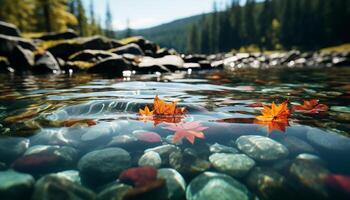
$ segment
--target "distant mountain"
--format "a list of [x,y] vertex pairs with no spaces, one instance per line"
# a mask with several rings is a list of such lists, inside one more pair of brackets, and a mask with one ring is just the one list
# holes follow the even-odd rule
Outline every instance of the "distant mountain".
[[[200,21],[203,15],[197,15],[189,17],[180,19],[167,23],[157,26],[145,29],[132,30],[133,35],[137,35],[144,36],[145,38],[155,42],[162,47],[173,48],[180,52],[184,52],[186,50],[186,46],[188,29],[191,25]],[[118,34],[119,37],[125,37],[125,31],[120,31]]]

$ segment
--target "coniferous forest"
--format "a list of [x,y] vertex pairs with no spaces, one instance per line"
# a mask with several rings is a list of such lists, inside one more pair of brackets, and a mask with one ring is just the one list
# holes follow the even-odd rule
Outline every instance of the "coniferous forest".
[[263,2],[257,2],[253,0],[248,0],[244,6],[240,5],[238,0],[233,0],[231,5],[223,11],[217,11],[215,6],[212,15],[203,15],[202,19],[197,23],[191,25],[188,35],[187,50],[191,52],[211,53],[228,51],[232,49],[239,49],[242,47],[253,46],[262,50],[288,50],[292,49],[313,50],[323,47],[345,43],[350,41],[350,1],[346,0],[267,0]]

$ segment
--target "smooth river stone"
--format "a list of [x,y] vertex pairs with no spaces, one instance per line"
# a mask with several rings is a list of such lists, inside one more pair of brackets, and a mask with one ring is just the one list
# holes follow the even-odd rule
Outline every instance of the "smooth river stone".
[[65,178],[51,174],[43,177],[38,180],[35,185],[35,189],[33,195],[31,199],[34,200],[44,200],[42,199],[49,200],[54,199],[61,200],[59,199],[70,200],[95,200],[96,198],[95,193],[88,189]]
[[4,171],[0,172],[0,194],[1,200],[19,200],[26,199],[31,194],[35,181],[33,177],[31,175],[27,174],[20,173],[10,170],[6,171]]
[[158,178],[160,178],[165,179],[166,183],[167,193],[167,199],[170,200],[183,200],[185,196],[186,184],[185,180],[184,179],[180,173],[173,169],[169,168],[158,169]]
[[246,154],[250,157],[258,161],[273,161],[277,160],[282,159],[288,156],[289,152],[287,148],[283,145],[269,138],[262,136],[242,136],[237,139],[236,143],[239,150],[240,150]]
[[158,168],[161,166],[162,162],[160,155],[156,152],[150,151],[151,152],[146,152],[146,153],[142,155],[138,162],[138,165],[141,166],[149,166],[153,167]]
[[210,146],[210,152],[213,153],[230,153],[234,154],[238,153],[238,150],[232,147],[227,146],[216,143]]
[[215,169],[221,172],[231,175],[235,177],[242,177],[246,175],[255,165],[255,161],[244,154],[235,154],[219,153],[215,153],[209,157],[209,160]]
[[328,152],[339,153],[347,155],[350,151],[350,138],[333,132],[327,132],[320,129],[315,128],[311,128],[307,133],[307,138],[312,145],[321,150],[327,151]]
[[92,187],[102,185],[117,179],[120,173],[131,165],[131,158],[129,153],[123,149],[119,148],[105,148],[107,149],[93,151],[83,156],[78,163],[78,167],[82,182]]
[[253,196],[245,186],[233,178],[227,175],[219,173],[209,172],[205,172],[193,179],[188,186],[186,190],[186,199],[189,200],[252,200]]
[[2,137],[4,138],[0,138],[0,162],[8,163],[16,159],[20,156],[26,151],[29,146],[29,140],[24,138],[17,138],[11,137],[13,138],[6,137]]

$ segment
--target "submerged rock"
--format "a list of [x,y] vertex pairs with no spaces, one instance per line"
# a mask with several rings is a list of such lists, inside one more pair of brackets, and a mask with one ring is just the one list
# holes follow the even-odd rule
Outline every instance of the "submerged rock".
[[252,158],[257,160],[260,161],[273,161],[284,158],[288,156],[289,152],[287,148],[281,144],[269,138],[261,136],[242,136],[237,139],[236,143],[239,150],[240,150]]
[[232,147],[227,146],[216,143],[210,146],[210,152],[213,153],[229,153],[234,154],[238,153],[238,150]]
[[148,152],[146,152],[146,153],[142,155],[138,162],[138,165],[141,166],[149,166],[153,167],[158,168],[161,166],[162,162],[160,155],[156,152],[152,151]]
[[3,137],[1,138],[0,139],[0,161],[7,163],[9,163],[16,159],[20,156],[28,149],[29,145],[29,140],[25,138],[20,138],[10,137],[12,138],[7,137]]
[[146,148],[145,153],[152,151],[156,152],[157,153],[161,156],[163,166],[164,165],[168,165],[169,163],[169,157],[171,153],[180,151],[180,149],[174,145],[168,144],[166,145],[164,145],[153,148],[147,149]]
[[305,199],[309,198],[318,199],[328,199],[329,195],[327,190],[325,181],[327,176],[330,175],[329,171],[322,166],[318,164],[318,162],[311,161],[305,160],[297,159],[289,166],[289,176],[290,180],[288,181],[294,182],[293,187],[300,192],[298,195],[304,197]]
[[86,184],[90,186],[98,186],[110,182],[114,180],[118,177],[120,173],[131,165],[131,158],[128,152],[120,148],[105,148],[107,149],[93,151],[83,156],[78,163],[78,167],[79,171],[83,184]]
[[80,181],[79,171],[73,170],[66,170],[68,171],[64,171],[56,173],[55,175],[59,177],[64,178],[71,181],[72,182],[76,183],[77,184],[81,185],[81,179]]
[[286,147],[287,147],[291,155],[297,155],[303,153],[316,153],[316,151],[311,145],[304,141],[296,137],[292,136],[285,136],[282,141],[279,141]]
[[27,174],[20,173],[11,170],[0,172],[0,196],[2,200],[19,200],[26,199],[31,195],[35,181],[33,177],[31,175]]
[[169,162],[170,166],[178,171],[185,176],[193,176],[203,172],[209,169],[211,165],[207,160],[199,158],[195,155],[188,151],[180,152],[182,151],[177,151],[172,153],[171,153],[169,157]]
[[164,179],[166,181],[166,185],[167,191],[166,190],[168,200],[181,200],[185,198],[186,183],[181,174],[176,171],[176,170],[169,168],[158,169],[158,178]]
[[99,193],[97,197],[97,200],[123,200],[125,195],[132,187],[128,185],[122,184],[113,184],[113,185],[108,187]]
[[220,200],[252,200],[253,198],[252,194],[248,190],[244,185],[240,183],[236,180],[229,176],[224,174],[211,172],[206,172],[196,177],[196,178],[191,181],[186,190],[186,196],[187,200],[213,200],[211,199]]
[[16,160],[12,165],[13,168],[18,171],[34,174],[53,172],[60,171],[72,167],[76,160],[78,154],[77,150],[71,147],[40,145],[36,145],[38,146],[33,146],[27,150],[25,154],[21,157]]
[[135,168],[131,168],[126,170],[121,173],[119,177],[119,181],[126,184],[131,185],[135,187],[141,187],[146,186],[151,183],[157,180],[157,169],[156,169],[152,167],[139,167]]
[[246,180],[248,187],[255,191],[262,199],[277,200],[281,199],[281,198],[285,199],[289,199],[291,200],[296,199],[295,195],[291,192],[290,188],[288,187],[287,180],[284,176],[277,172],[272,169],[266,168],[257,167],[252,170],[247,177]]
[[348,155],[348,152],[350,152],[350,138],[331,132],[326,132],[320,129],[315,128],[311,128],[307,133],[307,138],[312,145],[313,145],[321,151],[325,151],[328,153],[338,153],[346,155]]
[[221,172],[228,174],[235,177],[242,177],[246,175],[255,165],[255,161],[250,158],[244,154],[237,154],[219,153],[215,153],[209,157],[209,161],[210,161],[214,168]]
[[55,175],[47,175],[38,180],[35,185],[35,189],[32,198],[32,200],[54,199],[61,200],[75,200],[79,199],[83,200],[93,200],[97,199],[95,193],[86,188],[83,187],[65,178],[60,177]]

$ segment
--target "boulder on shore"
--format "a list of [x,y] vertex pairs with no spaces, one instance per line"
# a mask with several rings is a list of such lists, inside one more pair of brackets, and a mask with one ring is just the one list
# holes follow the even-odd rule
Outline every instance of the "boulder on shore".
[[0,21],[0,34],[11,36],[21,37],[20,36],[20,32],[18,28],[14,25],[6,22]]

